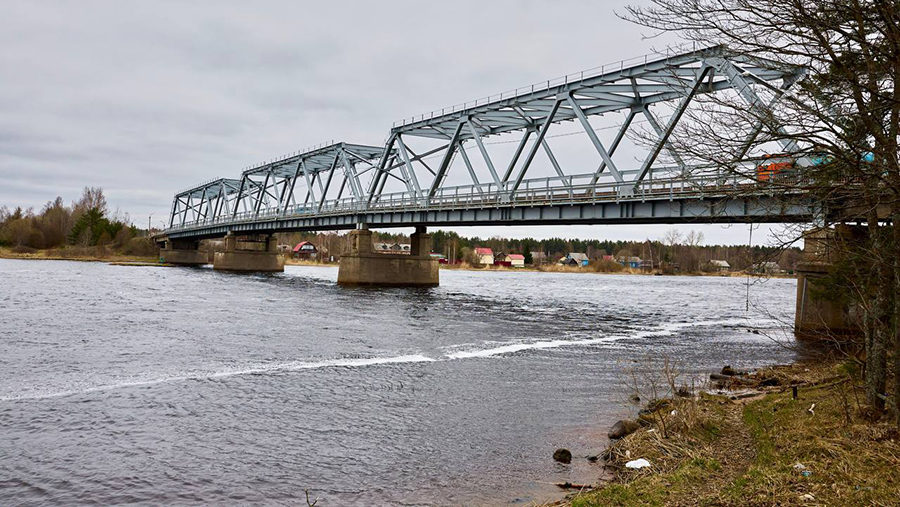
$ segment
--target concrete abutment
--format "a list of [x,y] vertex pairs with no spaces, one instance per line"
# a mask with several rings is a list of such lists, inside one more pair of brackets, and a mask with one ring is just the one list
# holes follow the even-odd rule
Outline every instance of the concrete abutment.
[[171,264],[189,266],[197,266],[207,264],[208,262],[206,253],[199,250],[199,241],[191,240],[167,239],[163,247],[160,251],[160,262]]

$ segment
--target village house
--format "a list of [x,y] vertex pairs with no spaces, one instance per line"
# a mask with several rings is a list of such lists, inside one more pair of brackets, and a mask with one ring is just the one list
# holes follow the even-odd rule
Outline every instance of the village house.
[[589,265],[589,259],[586,254],[582,253],[571,252],[564,258],[560,259],[559,263],[565,265],[575,266],[582,267]]
[[524,255],[520,254],[508,254],[502,253],[495,256],[494,261],[494,265],[510,267],[525,267],[525,259]]
[[635,256],[630,256],[628,257],[619,257],[618,262],[627,268],[636,269],[640,269],[642,265],[642,258]]
[[487,265],[489,266],[494,264],[494,254],[491,248],[477,247],[475,249],[475,255],[478,263],[482,265]]
[[508,256],[512,267],[518,267],[525,268],[525,256],[521,254],[509,254]]
[[293,254],[294,258],[311,260],[316,258],[318,251],[314,244],[308,241],[303,241],[294,246],[293,250]]
[[777,262],[769,261],[764,262],[759,262],[753,265],[753,272],[759,274],[780,274],[784,272],[778,264]]
[[722,260],[710,260],[708,264],[709,270],[715,272],[728,272],[731,268],[730,264],[726,261]]

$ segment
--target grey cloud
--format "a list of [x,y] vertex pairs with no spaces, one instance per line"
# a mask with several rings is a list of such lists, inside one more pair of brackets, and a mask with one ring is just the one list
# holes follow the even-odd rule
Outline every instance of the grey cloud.
[[[87,0],[76,2],[7,1],[0,26],[0,204],[38,207],[59,194],[70,202],[86,184],[106,188],[111,208],[127,211],[141,224],[151,212],[155,222],[166,215],[174,192],[193,183],[217,176],[236,175],[244,166],[331,139],[370,144],[382,143],[392,121],[601,64],[641,54],[664,42],[642,40],[639,30],[613,16],[627,1],[501,1],[419,2],[410,0],[378,2],[196,2]],[[583,155],[565,159],[575,167],[588,167],[596,163],[588,144]],[[599,229],[571,229],[587,236],[601,234]],[[537,229],[530,233],[556,236],[564,232]],[[603,235],[632,234],[624,230],[603,229]],[[502,153],[506,146],[490,146],[491,152]],[[494,234],[520,233],[497,228]],[[554,147],[570,141],[550,139]]]

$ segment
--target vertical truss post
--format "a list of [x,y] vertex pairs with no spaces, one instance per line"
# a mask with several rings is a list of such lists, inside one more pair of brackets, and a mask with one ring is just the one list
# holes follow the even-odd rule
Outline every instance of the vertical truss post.
[[542,145],[543,140],[548,129],[560,107],[562,101],[557,99],[538,132],[537,138],[529,150],[524,162],[512,187],[509,191],[509,198],[512,199],[516,191],[520,185],[527,171],[535,156],[537,151]]
[[463,122],[459,122],[452,136],[441,161],[428,194],[429,198],[433,197],[442,183],[454,154],[463,126]]
[[351,192],[356,200],[361,199],[363,192],[362,188],[355,170],[355,165],[349,161],[342,146],[340,150],[341,161],[345,169],[346,176],[349,181]]
[[465,120],[466,121],[470,130],[483,157],[490,173],[499,191],[503,190],[503,185],[496,171],[482,140],[480,135],[470,117]]
[[588,135],[601,157],[608,167],[614,178],[619,183],[625,182],[622,177],[611,158],[611,157],[600,141],[596,133],[593,129],[580,107],[571,94],[567,94],[566,99],[581,123],[583,128]]
[[702,84],[705,77],[713,68],[705,62],[701,71],[687,92],[682,99],[673,115],[670,118],[666,128],[653,147],[644,161],[640,170],[639,174],[634,183],[634,190],[641,183],[655,161],[662,148],[666,143],[669,137],[694,96]]
[[310,200],[312,201],[312,206],[318,209],[318,204],[316,198],[314,194],[312,181],[306,168],[305,161],[303,164],[303,175],[308,188],[307,197],[307,201]]

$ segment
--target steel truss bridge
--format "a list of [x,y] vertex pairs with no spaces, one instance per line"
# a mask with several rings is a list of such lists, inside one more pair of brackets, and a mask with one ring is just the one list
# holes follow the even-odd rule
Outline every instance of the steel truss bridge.
[[[670,136],[695,96],[730,90],[754,108],[771,108],[782,94],[803,77],[803,69],[787,69],[770,61],[731,55],[723,46],[672,54],[654,54],[587,71],[395,122],[383,146],[332,142],[245,169],[238,178],[219,178],[187,189],[174,196],[166,237],[175,238],[216,237],[231,232],[247,234],[297,230],[351,229],[362,223],[374,227],[604,223],[755,222],[810,221],[814,206],[801,198],[791,206],[773,198],[755,180],[684,162],[668,143]],[[596,152],[596,166],[576,174],[566,171],[550,147],[548,131],[565,122],[573,122],[587,137]],[[614,156],[639,115],[657,137],[649,147],[645,146],[642,162],[628,167]],[[590,119],[610,112],[625,115],[611,142],[604,145]],[[492,159],[487,147],[494,136],[512,137],[515,148],[507,160]],[[548,177],[528,177],[538,152],[543,152],[554,172]],[[462,185],[446,184],[451,168],[471,181]],[[663,122],[654,108],[665,108],[672,113]],[[785,140],[782,152],[797,152],[797,146]],[[673,163],[659,162],[664,152]],[[424,142],[433,144],[425,149],[417,146]]]

